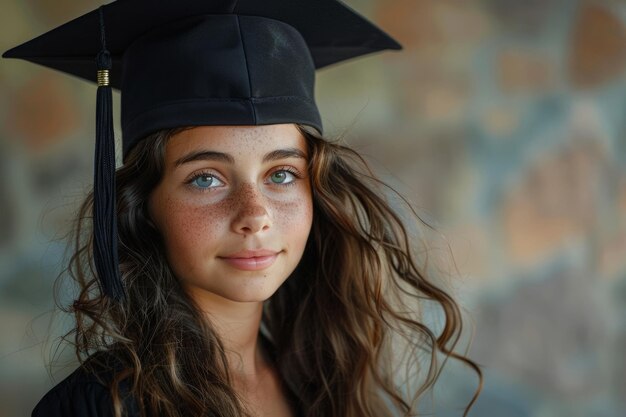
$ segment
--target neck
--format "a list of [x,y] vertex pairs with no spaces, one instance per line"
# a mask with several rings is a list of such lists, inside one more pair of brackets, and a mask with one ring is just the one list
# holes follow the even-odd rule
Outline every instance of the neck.
[[204,292],[200,294],[191,294],[213,327],[224,344],[231,374],[236,380],[245,381],[254,381],[259,379],[269,366],[263,355],[259,338],[259,331],[263,308],[263,302],[236,302],[223,298],[211,293]]

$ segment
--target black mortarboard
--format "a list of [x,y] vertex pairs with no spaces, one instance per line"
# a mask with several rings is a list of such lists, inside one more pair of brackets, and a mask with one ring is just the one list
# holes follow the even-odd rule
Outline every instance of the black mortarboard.
[[20,58],[74,75],[98,83],[97,125],[94,194],[94,262],[104,293],[116,300],[123,296],[117,258],[117,227],[115,221],[115,155],[112,123],[111,88],[121,89],[121,118],[124,156],[142,138],[160,129],[204,125],[257,125],[281,123],[300,123],[322,131],[321,119],[314,98],[315,70],[351,58],[387,49],[402,49],[398,42],[338,0],[116,0],[4,53],[4,58]]

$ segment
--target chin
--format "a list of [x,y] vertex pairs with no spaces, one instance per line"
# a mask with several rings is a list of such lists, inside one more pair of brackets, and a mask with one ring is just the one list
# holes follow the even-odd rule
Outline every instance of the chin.
[[249,290],[249,289],[238,291],[230,291],[225,293],[221,293],[215,294],[225,299],[235,302],[263,302],[267,300],[275,293],[278,288],[271,291],[267,290]]
[[219,288],[211,288],[192,286],[186,287],[191,296],[202,303],[205,302],[210,303],[223,301],[227,300],[233,302],[249,303],[254,302],[263,302],[270,298],[278,289],[281,285],[272,284],[265,282],[249,282],[239,285],[226,286]]

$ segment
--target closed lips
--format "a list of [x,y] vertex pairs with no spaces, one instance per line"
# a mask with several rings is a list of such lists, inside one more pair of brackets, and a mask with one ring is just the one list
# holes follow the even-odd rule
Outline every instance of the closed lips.
[[236,253],[225,257],[221,257],[225,262],[237,269],[248,271],[256,271],[265,269],[273,265],[278,256],[279,252],[271,251],[248,251]]
[[249,251],[251,250],[242,251],[225,256],[221,258],[230,258],[228,259],[237,258],[260,258],[272,256],[278,254],[278,251],[275,251],[263,249],[264,250],[259,250]]

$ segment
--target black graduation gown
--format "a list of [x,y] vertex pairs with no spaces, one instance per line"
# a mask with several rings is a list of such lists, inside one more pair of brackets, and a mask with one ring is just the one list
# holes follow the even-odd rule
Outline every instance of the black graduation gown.
[[[112,397],[106,383],[112,379],[116,365],[111,366],[91,366],[88,371],[85,367],[80,367],[49,391],[36,406],[32,413],[32,417],[113,417]],[[128,394],[128,382],[123,380],[120,384],[120,389],[129,417],[140,417],[139,411],[135,402]],[[97,357],[107,364],[111,365],[112,355],[103,352],[95,355],[88,362]]]
[[[113,411],[111,394],[107,385],[112,378],[114,373],[121,368],[120,364],[110,352],[100,352],[93,355],[87,362],[90,366],[88,371],[85,367],[80,367],[49,391],[40,401],[32,412],[32,417],[113,417]],[[120,393],[127,411],[127,417],[140,417],[139,409],[134,399],[129,393],[129,386],[128,381],[121,381],[120,386]],[[290,403],[291,402],[294,408],[295,415],[300,417],[304,414],[300,408],[296,399],[291,391],[287,389]],[[265,337],[260,337],[265,347],[270,348]]]

